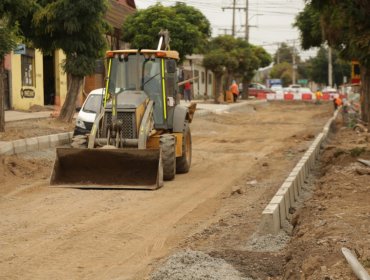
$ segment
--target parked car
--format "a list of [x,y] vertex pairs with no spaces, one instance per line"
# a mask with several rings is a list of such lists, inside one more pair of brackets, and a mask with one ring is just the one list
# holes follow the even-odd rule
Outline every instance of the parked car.
[[250,98],[251,97],[257,97],[258,93],[262,93],[266,94],[271,93],[275,93],[274,91],[261,84],[257,83],[250,83],[249,86],[248,90]]
[[269,88],[276,93],[282,94],[283,92],[283,86],[281,85],[273,85]]
[[77,117],[74,131],[74,135],[84,135],[90,133],[92,127],[96,117],[96,114],[99,112],[102,105],[102,99],[105,91],[104,87],[91,91],[83,104],[79,112]]

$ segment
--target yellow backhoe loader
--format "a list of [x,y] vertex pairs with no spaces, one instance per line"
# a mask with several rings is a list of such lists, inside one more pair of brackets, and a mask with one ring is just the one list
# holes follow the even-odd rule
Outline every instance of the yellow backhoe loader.
[[190,170],[192,151],[192,143],[189,125],[196,107],[179,106],[179,101],[176,97],[178,92],[178,81],[177,62],[179,58],[178,52],[169,50],[168,43],[168,32],[161,32],[157,50],[137,49],[108,51],[106,55],[107,61],[107,76],[104,95],[101,106],[101,110],[96,118],[90,134],[86,136],[86,144],[80,141],[84,147],[76,148],[57,148],[55,161],[50,182],[52,186],[61,185],[76,186],[82,188],[126,188],[155,189],[163,185],[163,180],[173,180],[176,173],[186,173]]

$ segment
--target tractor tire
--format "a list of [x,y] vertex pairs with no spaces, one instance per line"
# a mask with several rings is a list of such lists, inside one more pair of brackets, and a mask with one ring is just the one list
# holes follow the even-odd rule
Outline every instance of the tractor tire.
[[73,148],[87,148],[88,146],[88,136],[86,135],[77,135],[72,137],[71,146]]
[[182,156],[177,158],[176,159],[176,173],[181,174],[189,172],[191,164],[192,154],[192,141],[190,128],[188,123],[187,121],[184,125],[183,135],[182,140]]
[[163,169],[163,179],[166,180],[173,180],[175,176],[176,172],[176,138],[172,135],[164,134],[166,135],[161,135],[160,140],[161,155],[162,159]]

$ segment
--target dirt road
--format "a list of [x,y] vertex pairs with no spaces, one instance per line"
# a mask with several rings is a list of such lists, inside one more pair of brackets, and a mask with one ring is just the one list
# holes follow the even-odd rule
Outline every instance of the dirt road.
[[[164,188],[154,191],[110,190],[86,190],[48,187],[48,178],[53,160],[51,152],[2,157],[0,171],[1,188],[0,193],[0,279],[144,279],[157,266],[159,260],[180,248],[190,248],[197,242],[198,249],[207,244],[206,251],[220,246],[216,237],[203,244],[201,240],[206,236],[211,236],[214,232],[225,230],[230,233],[230,239],[222,244],[223,248],[240,248],[255,230],[258,225],[261,211],[332,113],[331,103],[320,105],[297,103],[267,103],[251,109],[244,108],[234,112],[195,118],[192,124],[193,146],[193,160],[190,173],[176,176],[175,181],[165,182]],[[272,266],[279,264],[279,260],[271,261]],[[279,273],[279,267],[271,275]],[[238,227],[233,227],[238,219]]]

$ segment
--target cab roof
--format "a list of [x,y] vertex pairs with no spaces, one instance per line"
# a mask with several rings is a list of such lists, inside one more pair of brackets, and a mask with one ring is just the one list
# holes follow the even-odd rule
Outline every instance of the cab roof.
[[116,55],[124,54],[128,55],[137,53],[145,55],[146,54],[150,55],[154,55],[155,57],[168,58],[179,60],[179,53],[176,51],[153,50],[151,49],[140,49],[142,50],[136,49],[129,49],[125,50],[119,50],[107,51],[106,53],[106,57],[112,57]]

